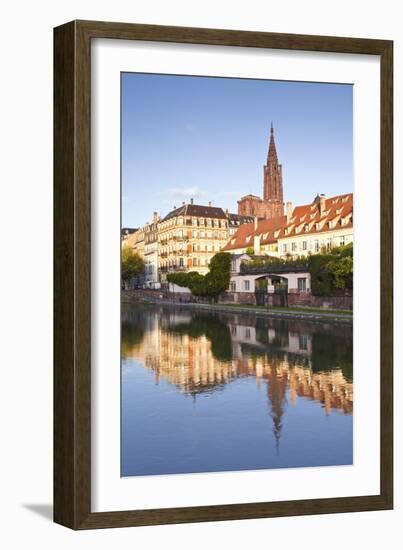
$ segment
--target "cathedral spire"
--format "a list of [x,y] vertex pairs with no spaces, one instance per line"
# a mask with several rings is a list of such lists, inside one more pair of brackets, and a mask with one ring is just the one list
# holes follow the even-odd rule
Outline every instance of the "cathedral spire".
[[267,158],[267,162],[268,164],[271,162],[278,163],[277,154],[274,136],[273,122],[271,120],[270,135],[269,146]]
[[266,204],[265,218],[273,218],[284,215],[283,195],[282,172],[282,167],[278,160],[274,135],[273,123],[271,120],[269,145],[266,164],[264,167],[263,199]]

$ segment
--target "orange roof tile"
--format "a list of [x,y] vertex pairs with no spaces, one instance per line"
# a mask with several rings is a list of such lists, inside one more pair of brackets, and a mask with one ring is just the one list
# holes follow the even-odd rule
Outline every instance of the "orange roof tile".
[[353,193],[331,197],[325,200],[325,206],[323,214],[320,213],[320,201],[316,200],[310,204],[297,206],[293,209],[288,224],[286,215],[268,220],[259,220],[256,231],[254,228],[254,223],[250,223],[242,225],[229,241],[223,250],[233,250],[241,248],[253,247],[253,236],[260,236],[260,244],[268,244],[276,242],[279,238],[285,238],[302,234],[318,233],[341,228],[353,227]]

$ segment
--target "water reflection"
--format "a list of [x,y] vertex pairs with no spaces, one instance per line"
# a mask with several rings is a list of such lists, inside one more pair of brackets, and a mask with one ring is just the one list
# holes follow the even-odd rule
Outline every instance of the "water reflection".
[[[271,419],[271,444],[261,432],[255,434],[253,444],[266,456],[236,461],[232,458],[225,463],[225,452],[220,470],[331,464],[347,464],[352,462],[352,428],[351,417],[353,408],[352,353],[352,330],[350,326],[280,320],[233,313],[211,314],[183,308],[168,309],[158,306],[124,307],[122,314],[122,345],[123,389],[122,418],[123,422],[122,473],[126,475],[196,471],[216,471],[215,460],[209,461],[208,452],[193,435],[192,442],[199,455],[196,462],[190,452],[175,451],[172,441],[161,442],[158,426],[153,424],[154,444],[150,433],[145,445],[152,454],[158,456],[156,461],[145,454],[139,465],[139,442],[142,438],[135,419],[144,425],[155,412],[155,406],[164,408],[161,414],[178,418],[176,426],[170,426],[172,438],[184,445],[190,439],[187,430],[201,430],[201,439],[216,433],[214,423],[218,414],[220,426],[239,441],[234,445],[239,453],[240,444],[253,437],[235,432],[233,425],[249,408],[262,423],[261,396],[265,395],[266,413]],[[196,414],[192,422],[182,420],[181,415],[189,412],[184,402],[176,401],[169,406],[169,386],[184,397],[189,396],[194,400],[210,397],[209,404],[205,411],[209,421],[202,424]],[[139,374],[129,377],[132,370],[138,371],[139,365],[153,374],[154,389],[142,409],[136,411],[132,399],[144,379]],[[239,397],[227,398],[222,407],[218,407],[219,393],[228,391],[236,383]],[[302,449],[299,441],[316,438],[323,435],[323,441],[314,441],[310,452]],[[287,449],[294,444],[300,449],[301,458],[289,456]],[[284,452],[279,452],[284,424],[288,427]],[[337,417],[327,428],[317,414],[330,418]],[[249,385],[238,386],[242,381],[255,383],[255,390]],[[314,446],[322,445],[315,456]],[[169,384],[158,391],[162,383]],[[308,402],[316,405],[310,409]]]

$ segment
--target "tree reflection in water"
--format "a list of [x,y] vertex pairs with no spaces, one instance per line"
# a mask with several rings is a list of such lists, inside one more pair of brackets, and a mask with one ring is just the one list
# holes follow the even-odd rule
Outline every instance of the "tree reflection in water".
[[157,308],[140,308],[122,311],[122,357],[136,356],[143,359],[147,367],[155,370],[157,380],[162,376],[176,385],[186,393],[195,394],[202,391],[220,389],[233,379],[244,376],[254,376],[259,379],[266,379],[274,416],[278,419],[288,386],[292,403],[298,395],[318,400],[323,403],[327,412],[331,408],[341,409],[344,413],[351,413],[353,404],[352,331],[351,326],[313,323],[258,317],[254,315],[200,312],[183,308],[165,309],[161,306]]
[[[285,320],[234,313],[210,313],[183,307],[169,308],[161,306],[131,306],[122,310],[122,363],[125,369],[131,368],[132,360],[153,372],[156,384],[160,384],[161,380],[173,385],[184,395],[196,400],[198,396],[218,395],[230,385],[243,379],[255,380],[258,387],[264,387],[267,401],[266,413],[270,416],[276,451],[278,455],[286,411],[290,411],[298,405],[299,400],[315,403],[328,415],[335,413],[352,416],[353,408],[352,328],[348,325],[326,324],[294,320]],[[240,415],[244,402],[234,403],[231,415]],[[310,433],[308,425],[303,424],[303,429]],[[211,429],[203,423],[203,429]]]

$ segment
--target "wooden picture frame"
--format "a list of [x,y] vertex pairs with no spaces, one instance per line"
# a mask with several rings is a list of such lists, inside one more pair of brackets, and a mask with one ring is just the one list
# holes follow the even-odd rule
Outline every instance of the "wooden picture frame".
[[[393,207],[392,180],[393,175],[392,78],[393,42],[383,40],[283,34],[86,21],[72,21],[54,30],[54,336],[54,521],[73,529],[101,528],[285,516],[391,509],[393,505],[393,383],[392,361],[393,315],[392,243]],[[133,510],[92,513],[90,500],[91,460],[91,371],[90,367],[91,349],[91,249],[90,96],[91,72],[91,41],[95,38],[105,38],[291,50],[364,54],[380,56],[381,72],[381,178],[380,182],[381,252],[381,452],[380,493],[376,495],[336,498],[143,510]]]

